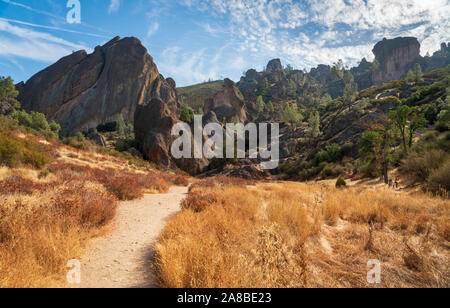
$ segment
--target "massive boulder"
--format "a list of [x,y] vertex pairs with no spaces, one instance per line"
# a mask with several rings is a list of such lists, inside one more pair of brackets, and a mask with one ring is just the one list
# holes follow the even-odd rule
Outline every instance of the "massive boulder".
[[50,120],[54,120],[60,124],[67,135],[79,131],[86,131],[97,126],[98,124],[116,120],[120,113],[128,123],[133,121],[136,107],[149,101],[153,98],[159,98],[170,105],[177,105],[177,98],[173,80],[165,80],[159,72],[152,58],[138,39],[133,37],[121,39],[117,37],[104,45],[96,47],[94,52],[90,54],[83,50],[74,53],[61,59],[54,64],[33,76],[30,80],[17,86],[20,93],[18,98],[25,110],[43,112]]
[[420,44],[417,39],[412,37],[400,37],[393,39],[385,39],[375,45],[373,52],[375,56],[375,60],[379,65],[378,69],[373,72],[373,82],[378,83],[387,82],[400,79],[406,76],[409,69],[416,63],[421,60],[420,53]]
[[165,102],[158,98],[154,98],[145,104],[138,105],[135,114],[134,123],[135,137],[139,144],[141,152],[144,154],[145,158],[153,162],[173,168],[177,167],[193,175],[203,172],[209,166],[209,161],[205,159],[196,159],[192,158],[178,159],[174,159],[171,153],[171,146],[176,137],[171,135],[172,129],[176,124],[180,122],[179,117],[180,111],[180,107],[171,106]]
[[224,120],[229,121],[236,117],[238,118],[240,122],[247,122],[247,117],[244,100],[234,82],[229,79],[225,79],[222,91],[218,92],[212,99],[206,99],[204,107],[204,113],[207,114],[212,111],[217,117],[220,121]]

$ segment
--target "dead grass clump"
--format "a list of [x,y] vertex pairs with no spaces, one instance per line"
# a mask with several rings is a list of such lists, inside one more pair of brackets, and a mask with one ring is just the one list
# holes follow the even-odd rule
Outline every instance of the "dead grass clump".
[[35,190],[30,194],[17,192],[13,194],[0,196],[0,287],[44,287],[60,285],[64,283],[63,278],[66,272],[66,263],[71,259],[79,257],[81,248],[85,240],[96,230],[107,223],[113,218],[117,205],[117,199],[105,191],[104,186],[86,181],[84,182],[72,182],[46,186],[44,190]]
[[107,190],[114,195],[120,200],[124,201],[137,199],[143,197],[144,193],[143,188],[140,184],[135,177],[127,176],[118,176],[108,181],[106,185]]
[[192,191],[188,196],[187,198],[183,200],[181,206],[183,210],[187,210],[189,209],[195,212],[200,212],[204,210],[209,207],[209,206],[218,202],[218,200],[214,193],[208,193],[197,191]]
[[169,190],[170,185],[168,183],[164,178],[155,174],[149,173],[149,174],[142,176],[140,176],[136,177],[137,182],[144,188],[146,193],[167,193]]

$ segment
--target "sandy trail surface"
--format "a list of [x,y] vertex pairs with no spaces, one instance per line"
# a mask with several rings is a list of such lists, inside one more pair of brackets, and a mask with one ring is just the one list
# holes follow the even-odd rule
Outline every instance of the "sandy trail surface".
[[152,268],[153,252],[153,247],[167,220],[179,211],[181,200],[187,195],[188,187],[172,187],[168,194],[161,194],[147,195],[142,199],[129,202],[124,202],[119,206],[115,221],[112,226],[112,231],[107,235],[93,241],[81,262],[81,283],[78,287],[87,288],[146,288],[157,287],[157,282]]

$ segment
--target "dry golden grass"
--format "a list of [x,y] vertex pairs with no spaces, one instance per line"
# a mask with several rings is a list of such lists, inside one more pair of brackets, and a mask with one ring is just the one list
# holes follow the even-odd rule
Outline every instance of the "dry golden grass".
[[66,265],[68,261],[80,257],[87,240],[102,233],[104,228],[114,217],[118,199],[133,199],[141,197],[145,193],[166,193],[170,185],[188,185],[188,178],[175,174],[144,170],[129,165],[126,161],[112,157],[73,149],[53,141],[45,146],[51,147],[55,160],[42,170],[37,170],[24,168],[16,169],[0,167],[0,287],[52,287],[65,285]]
[[[376,188],[353,187],[342,191],[323,184],[279,183],[264,183],[248,186],[230,181],[210,179],[198,182],[192,187],[181,212],[168,223],[156,247],[157,255],[156,266],[162,287],[427,287],[449,287],[450,273],[449,235],[450,223],[450,204],[448,199],[433,198],[422,194],[408,194]],[[377,286],[367,283],[368,260],[378,259],[382,265],[382,283]]]

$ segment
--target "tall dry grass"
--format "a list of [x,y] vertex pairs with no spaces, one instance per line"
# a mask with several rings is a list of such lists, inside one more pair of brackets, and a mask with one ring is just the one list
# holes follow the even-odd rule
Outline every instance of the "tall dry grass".
[[[417,194],[412,195],[381,189],[353,188],[342,190],[321,184],[279,183],[245,183],[222,179],[203,180],[192,186],[189,195],[183,203],[183,211],[169,222],[156,246],[157,258],[156,268],[163,287],[362,287],[450,287],[449,251],[450,205],[448,200]],[[382,284],[373,286],[367,282],[367,261],[378,259],[382,265]]]
[[189,180],[184,176],[156,171],[138,170],[131,168],[121,160],[104,155],[100,156],[83,151],[74,152],[69,148],[61,145],[54,141],[48,146],[55,153],[53,162],[41,171],[24,167],[15,169],[0,166],[0,287],[52,287],[65,285],[66,265],[69,260],[80,258],[87,240],[102,233],[103,227],[113,219],[120,200],[129,200],[142,197],[146,193],[166,193],[171,185],[189,185]]

